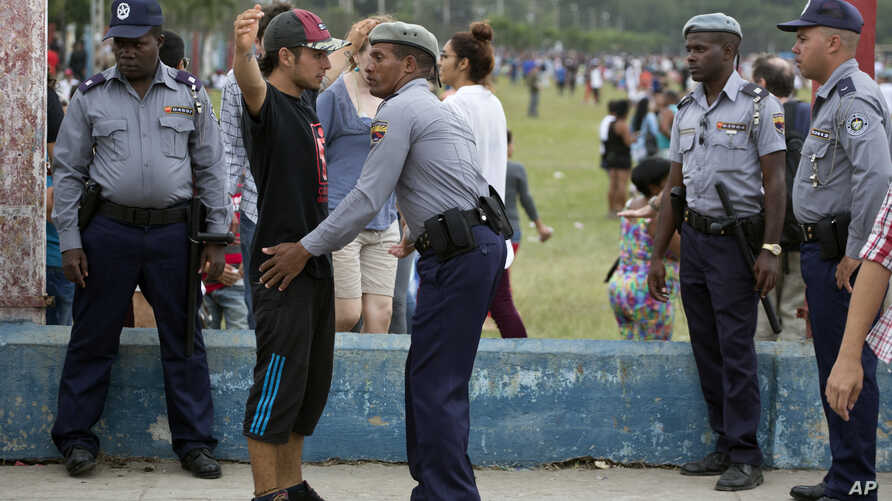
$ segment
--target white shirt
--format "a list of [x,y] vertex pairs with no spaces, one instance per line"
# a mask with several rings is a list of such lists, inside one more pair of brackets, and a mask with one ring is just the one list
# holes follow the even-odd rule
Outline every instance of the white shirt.
[[504,111],[500,101],[490,90],[481,85],[469,85],[460,88],[453,94],[445,98],[444,102],[466,121],[470,127],[477,146],[479,164],[483,176],[489,184],[493,186],[504,201],[507,169],[507,124]]
[[600,89],[603,84],[603,80],[601,70],[599,66],[592,69],[590,73],[590,83],[592,88]]
[[[444,103],[454,110],[470,127],[477,147],[479,164],[483,177],[498,193],[501,198],[505,200],[505,193],[507,169],[507,123],[504,110],[499,99],[488,89],[481,85],[468,85],[460,88],[453,94],[444,99]],[[508,254],[505,266],[506,270],[513,261],[514,254],[510,240],[506,240]]]

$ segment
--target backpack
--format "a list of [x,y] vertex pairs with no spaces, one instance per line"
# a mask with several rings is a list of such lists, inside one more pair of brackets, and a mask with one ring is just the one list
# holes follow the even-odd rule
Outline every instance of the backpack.
[[802,240],[801,231],[793,213],[792,192],[800,160],[802,147],[807,135],[810,122],[810,106],[806,103],[791,99],[784,104],[786,153],[786,168],[785,173],[786,179],[787,203],[784,224],[781,239],[782,246],[786,249],[790,248],[797,250]]

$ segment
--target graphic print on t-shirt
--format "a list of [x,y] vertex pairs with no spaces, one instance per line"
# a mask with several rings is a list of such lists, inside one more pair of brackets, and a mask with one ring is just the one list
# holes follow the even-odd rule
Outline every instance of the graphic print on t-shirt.
[[325,138],[323,129],[320,123],[313,123],[311,126],[314,136],[317,154],[317,179],[318,183],[317,200],[318,203],[328,203],[328,192],[327,169],[325,157]]

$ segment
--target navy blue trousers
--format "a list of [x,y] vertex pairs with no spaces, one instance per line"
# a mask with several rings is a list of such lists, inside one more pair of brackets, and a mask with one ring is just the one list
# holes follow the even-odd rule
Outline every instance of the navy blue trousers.
[[708,409],[710,425],[717,437],[716,450],[729,454],[731,462],[757,465],[762,463],[762,454],[756,438],[761,409],[754,338],[757,319],[758,294],[754,290],[755,284],[751,269],[747,264],[733,236],[718,236],[699,233],[686,224],[682,227],[680,272],[679,276],[683,305],[688,321],[692,348],[699,374],[701,387]]
[[57,420],[52,430],[53,442],[63,454],[75,445],[96,453],[99,449],[99,439],[91,430],[102,414],[109,386],[112,365],[118,352],[121,329],[137,284],[153,308],[158,328],[169,424],[174,452],[181,457],[195,448],[216,446],[217,441],[212,437],[213,414],[208,367],[197,314],[194,354],[186,359],[184,342],[186,319],[188,244],[186,223],[145,228],[121,224],[98,214],[82,235],[83,248],[88,260],[88,275],[85,288],[76,287],[73,316],[74,320],[59,388]]
[[453,501],[480,500],[467,451],[470,425],[469,402],[469,383],[484,321],[506,259],[506,247],[503,239],[484,226],[477,226],[473,230],[479,248],[441,263],[435,255],[423,256],[417,264],[421,281],[411,333],[411,344],[406,363],[405,380],[407,456],[411,475],[419,484],[412,490],[411,501]]
[[863,490],[866,481],[874,481],[876,477],[875,463],[876,457],[876,434],[878,421],[879,395],[876,379],[877,358],[866,343],[862,352],[862,365],[864,373],[863,388],[847,422],[842,420],[827,403],[825,395],[826,383],[837,357],[843,337],[851,295],[844,289],[837,288],[835,274],[839,260],[821,260],[819,243],[808,243],[801,246],[801,269],[806,288],[806,293],[818,370],[820,395],[829,430],[829,440],[832,459],[831,467],[824,479],[825,495],[842,500],[877,500],[875,489],[869,496],[848,495],[855,482],[859,482]]

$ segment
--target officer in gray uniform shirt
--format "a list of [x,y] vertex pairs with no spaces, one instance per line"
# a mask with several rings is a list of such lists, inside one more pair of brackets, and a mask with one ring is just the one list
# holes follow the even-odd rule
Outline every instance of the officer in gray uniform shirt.
[[[683,30],[691,75],[700,85],[679,103],[671,134],[669,182],[664,194],[648,279],[650,295],[660,301],[668,300],[663,259],[677,220],[682,219],[680,281],[683,304],[688,321],[692,346],[711,425],[716,436],[715,451],[700,460],[683,465],[682,475],[721,475],[714,488],[725,491],[752,489],[762,483],[762,453],[756,438],[761,410],[754,342],[759,294],[764,296],[773,288],[778,269],[779,241],[784,218],[786,194],[784,180],[785,153],[784,118],[780,103],[765,90],[742,79],[734,69],[742,34],[737,20],[717,12],[690,18]],[[758,253],[754,268],[748,264],[733,234],[733,224],[741,224],[752,248]],[[686,208],[672,214],[669,189],[682,186],[686,192]],[[717,181],[724,183],[738,220],[730,220],[715,189]]]
[[[876,441],[879,401],[876,373],[877,358],[868,346],[844,356],[840,353],[852,289],[860,262],[860,251],[865,245],[892,178],[890,113],[880,90],[871,77],[859,70],[855,54],[864,20],[856,7],[843,0],[811,0],[798,19],[777,25],[782,30],[798,33],[793,50],[802,76],[820,83],[812,109],[811,129],[803,145],[801,158],[793,188],[793,213],[802,228],[801,265],[818,368],[820,394],[828,427],[832,464],[821,484],[794,487],[790,494],[797,499],[877,500],[876,485]],[[860,364],[863,371],[861,395],[845,420],[832,411],[825,394],[828,378],[835,363],[844,369]]]
[[470,127],[431,93],[428,80],[435,75],[439,48],[435,36],[421,26],[402,23],[383,23],[374,28],[369,35],[371,63],[367,70],[372,94],[385,99],[371,125],[371,149],[355,188],[344,198],[335,211],[288,253],[278,254],[261,265],[262,281],[268,286],[287,283],[300,272],[310,255],[322,255],[350,243],[376,214],[394,190],[409,229],[403,240],[390,251],[401,258],[415,248],[421,253],[418,269],[421,280],[405,374],[407,452],[411,475],[419,482],[412,492],[412,500],[480,500],[467,450],[469,435],[469,381],[484,320],[506,257],[505,239],[511,232],[497,222],[505,213],[491,208],[488,186],[476,164],[476,149]]
[[[154,0],[114,0],[111,11],[111,26],[105,38],[112,38],[116,65],[84,81],[71,101],[55,147],[56,184],[53,220],[59,231],[65,277],[76,283],[72,329],[59,389],[58,414],[51,434],[55,444],[65,456],[68,473],[78,476],[94,468],[100,440],[90,429],[101,417],[123,323],[137,284],[153,308],[158,327],[172,446],[185,467],[201,478],[219,478],[221,469],[210,453],[218,441],[213,437],[213,412],[207,363],[197,315],[193,356],[186,358],[184,342],[187,320],[187,300],[198,301],[199,297],[187,298],[187,276],[199,270],[187,270],[189,243],[187,233],[186,210],[193,195],[193,182],[207,210],[207,232],[228,232],[232,211],[227,194],[222,139],[207,95],[196,76],[165,66],[159,59],[159,48],[163,43],[161,6]],[[78,205],[88,180],[99,185],[101,200],[95,215],[83,229],[78,228]],[[206,246],[200,262],[210,264],[209,277],[218,277],[224,266],[224,246]]]

